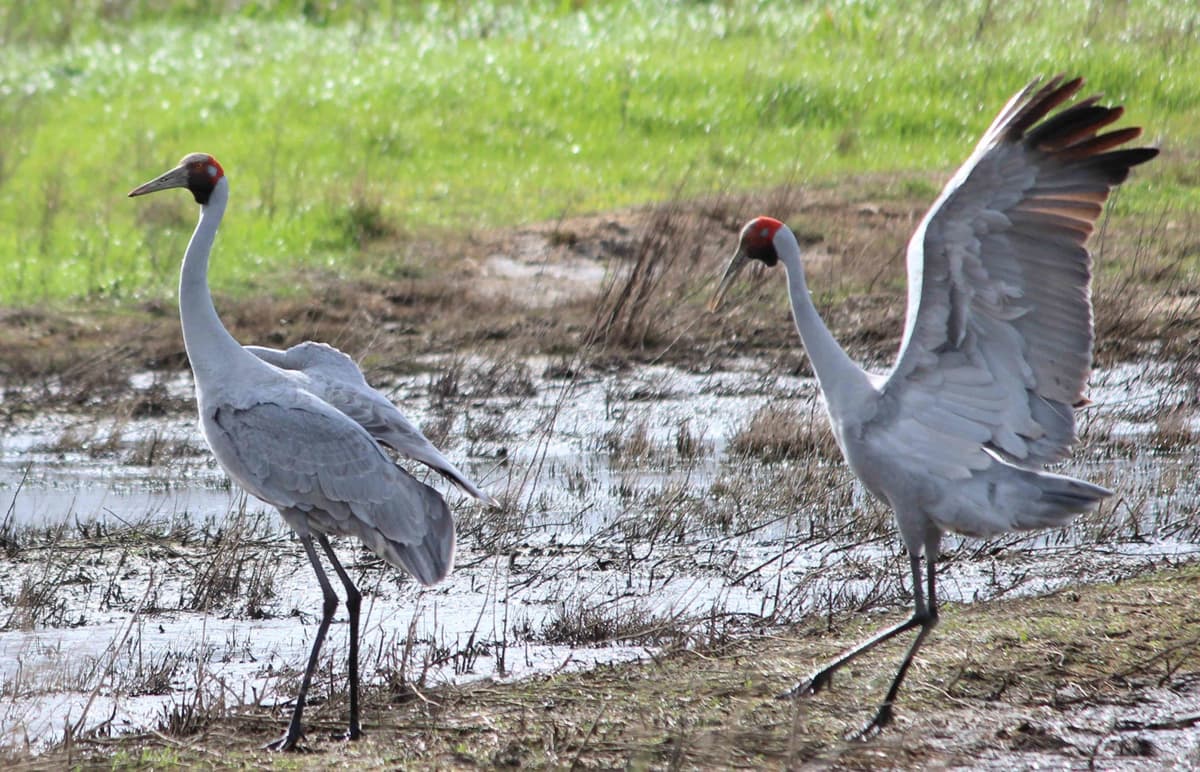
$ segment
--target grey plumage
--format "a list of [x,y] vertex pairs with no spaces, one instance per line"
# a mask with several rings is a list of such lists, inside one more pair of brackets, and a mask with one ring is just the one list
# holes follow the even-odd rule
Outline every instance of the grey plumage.
[[[807,290],[799,246],[790,228],[767,216],[754,219],[743,228],[738,248],[712,301],[715,308],[739,269],[752,259],[785,265],[795,321],[819,383],[835,437],[849,466],[871,494],[891,508],[910,558],[914,590],[914,616],[851,649],[790,691],[789,696],[812,694],[826,686],[837,668],[881,642],[910,629],[921,628],[865,734],[892,721],[893,703],[915,652],[937,622],[935,565],[942,533],[949,531],[976,536],[1063,525],[1112,493],[1095,484],[1044,471],[1044,465],[1065,459],[1076,441],[1075,406],[1082,404],[1092,356],[1091,258],[1084,245],[1112,187],[1126,179],[1130,168],[1156,156],[1155,148],[1117,149],[1140,134],[1136,127],[1099,133],[1122,115],[1122,108],[1099,106],[1096,96],[1055,112],[1077,92],[1082,82],[1055,77],[1043,86],[1036,80],[1010,100],[922,220],[908,246],[908,309],[903,339],[895,367],[885,376],[869,375],[847,357],[818,316]],[[922,585],[922,555],[926,563],[927,594]]]
[[[426,586],[444,579],[451,569],[455,544],[453,520],[443,498],[435,490],[413,478],[384,455],[360,427],[340,419],[331,408],[315,399],[296,399],[288,406],[262,401],[245,408],[219,404],[204,418],[219,431],[207,435],[217,457],[224,459],[227,471],[253,494],[281,509],[288,523],[302,535],[309,529],[330,535],[355,536],[390,564],[407,570]],[[290,449],[286,455],[276,452],[280,446]]]
[[306,341],[284,350],[248,345],[243,348],[266,362],[285,371],[301,386],[336,408],[360,425],[376,440],[403,455],[426,465],[472,496],[490,505],[497,505],[496,500],[476,486],[425,437],[389,399],[369,385],[357,364],[349,356],[328,344]]
[[380,447],[380,441],[431,466],[483,500],[493,501],[456,470],[395,407],[367,385],[356,365],[340,351],[310,342],[281,353],[271,349],[246,350],[235,341],[218,318],[208,289],[207,268],[213,242],[228,201],[228,181],[221,166],[211,155],[190,153],[175,168],[129,193],[132,197],[175,187],[186,187],[201,206],[201,216],[185,253],[178,292],[184,343],[194,375],[201,429],[218,461],[234,481],[254,495],[278,508],[286,522],[297,532],[324,595],[323,611],[286,735],[268,747],[291,750],[302,736],[302,711],[321,647],[338,601],[316,552],[315,538],[344,587],[349,614],[350,740],[360,737],[357,660],[360,595],[330,545],[326,535],[352,535],[389,563],[406,570],[425,586],[441,581],[451,571],[455,549],[455,524],[441,495],[397,466]]

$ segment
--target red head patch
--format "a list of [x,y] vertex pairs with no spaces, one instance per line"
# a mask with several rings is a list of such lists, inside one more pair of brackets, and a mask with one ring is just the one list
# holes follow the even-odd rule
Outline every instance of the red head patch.
[[748,258],[760,261],[768,266],[773,266],[778,260],[774,244],[775,235],[784,224],[778,220],[767,216],[759,216],[747,223],[742,230],[740,237],[740,248]]
[[213,156],[202,153],[193,153],[186,156],[181,160],[179,165],[187,168],[189,179],[194,179],[198,181],[206,181],[213,186],[224,174],[223,169],[219,163]]
[[198,203],[206,205],[217,183],[224,175],[223,169],[219,163],[213,156],[203,153],[191,153],[181,160],[179,166],[187,169],[187,186]]
[[768,216],[759,216],[749,222],[742,230],[741,241],[744,246],[751,249],[763,249],[771,246],[776,233],[784,225],[778,220]]

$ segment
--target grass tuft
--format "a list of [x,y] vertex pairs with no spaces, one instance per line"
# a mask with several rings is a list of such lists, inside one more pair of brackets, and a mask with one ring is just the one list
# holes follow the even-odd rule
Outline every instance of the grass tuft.
[[822,413],[814,415],[816,411],[800,412],[788,407],[769,403],[756,411],[747,425],[738,429],[730,438],[729,453],[760,459],[766,463],[792,459],[807,459],[816,458],[825,462],[841,462],[841,453]]

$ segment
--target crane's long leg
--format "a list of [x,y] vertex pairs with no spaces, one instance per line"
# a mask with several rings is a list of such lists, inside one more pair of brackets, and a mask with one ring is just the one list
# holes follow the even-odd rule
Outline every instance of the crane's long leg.
[[338,603],[338,599],[320,563],[310,535],[303,535],[300,539],[320,584],[324,598],[321,621],[319,625],[309,659],[296,700],[292,716],[285,734],[282,738],[266,745],[267,749],[283,751],[293,749],[303,735],[301,719],[312,677],[317,665],[320,650]]
[[[875,716],[858,734],[860,740],[867,737],[891,723],[894,717],[893,708],[896,697],[917,652],[925,639],[938,623],[938,612],[936,594],[936,585],[935,554],[930,554],[927,563],[928,605],[919,622],[921,628],[905,655],[886,695]],[[917,619],[923,604],[920,591],[919,560],[914,557],[913,561],[916,610],[913,619]]]
[[927,606],[922,586],[921,557],[915,556],[910,557],[914,591],[914,613],[909,619],[882,631],[848,650],[804,681],[779,696],[783,698],[793,698],[814,694],[830,684],[834,673],[844,665],[883,642],[916,627],[922,628],[905,656],[887,694],[876,715],[858,735],[864,736],[890,723],[893,717],[893,703],[915,655],[924,639],[937,623],[937,613],[934,563],[937,553],[930,551],[928,570],[929,602]]
[[346,740],[358,740],[362,734],[359,719],[359,687],[358,664],[359,616],[362,596],[337,558],[325,534],[318,534],[318,540],[345,589],[350,628],[349,650],[350,717]]

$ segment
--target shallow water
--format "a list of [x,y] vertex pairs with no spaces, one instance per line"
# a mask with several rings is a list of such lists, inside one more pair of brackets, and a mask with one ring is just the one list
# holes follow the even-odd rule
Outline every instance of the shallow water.
[[[426,591],[345,540],[338,551],[364,591],[363,669],[366,679],[422,676],[426,685],[480,678],[511,678],[643,656],[658,647],[739,634],[837,609],[903,606],[908,571],[887,512],[868,500],[841,465],[816,458],[771,464],[725,456],[729,439],[765,404],[787,405],[815,421],[825,421],[810,380],[764,373],[751,361],[725,373],[697,374],[661,366],[567,380],[541,377],[549,361],[526,362],[535,396],[481,386],[485,362],[442,363],[463,369],[461,392],[442,407],[431,402],[433,378],[416,375],[391,384],[391,395],[420,426],[451,415],[446,453],[507,504],[503,512],[485,512],[452,491],[447,494],[461,524],[457,569],[444,583]],[[270,509],[230,488],[201,443],[193,418],[123,421],[45,414],[9,432],[0,446],[0,508],[9,534],[63,526],[56,539],[0,560],[0,672],[7,701],[0,723],[5,742],[46,742],[62,736],[64,714],[87,727],[129,730],[155,726],[179,706],[201,701],[282,703],[290,698],[316,625],[321,596],[301,551]],[[948,538],[939,592],[944,600],[965,602],[1117,577],[1200,557],[1200,528],[1193,459],[1139,448],[1161,411],[1186,399],[1166,373],[1137,366],[1096,374],[1083,449],[1064,470],[1117,488],[1116,503],[1064,529],[988,541]],[[235,594],[207,613],[187,610],[207,567],[223,555],[222,533],[246,540],[237,566],[261,573],[269,591],[250,608]],[[338,685],[344,677],[345,618],[341,610],[323,655]],[[32,589],[51,588],[48,611],[33,619],[20,602]],[[1087,439],[1097,426],[1128,445],[1121,455]],[[168,388],[186,394],[191,384],[182,376]],[[653,628],[670,632],[640,637],[630,632]]]

